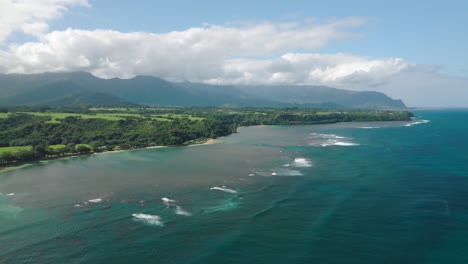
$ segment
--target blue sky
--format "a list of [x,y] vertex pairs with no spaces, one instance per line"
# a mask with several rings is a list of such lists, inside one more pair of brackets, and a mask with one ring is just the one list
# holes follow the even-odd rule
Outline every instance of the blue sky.
[[86,71],[102,78],[131,78],[137,75],[152,75],[172,81],[187,81],[220,84],[246,85],[251,84],[270,84],[323,85],[352,90],[371,90],[383,92],[395,98],[403,99],[410,106],[441,106],[468,107],[468,33],[468,1],[358,1],[299,1],[295,0],[283,1],[250,0],[224,1],[201,0],[197,1],[59,0],[0,0],[0,73],[31,73],[73,71]]
[[141,31],[162,33],[177,30],[182,30],[207,23],[212,24],[223,24],[235,21],[272,21],[285,22],[311,18],[323,20],[353,16],[369,18],[370,22],[357,31],[363,34],[362,38],[356,40],[341,42],[334,42],[320,51],[328,53],[343,52],[372,57],[401,57],[416,63],[440,66],[442,71],[451,75],[468,75],[468,12],[468,1],[339,1],[335,0],[321,1],[277,1],[273,3],[265,0],[257,1],[246,0],[230,1],[215,1],[211,0],[189,1],[174,0],[170,1],[122,1],[100,0],[90,2],[93,8],[75,8],[65,18],[52,22],[53,29],[65,29],[69,27],[87,29],[115,29],[126,32]]

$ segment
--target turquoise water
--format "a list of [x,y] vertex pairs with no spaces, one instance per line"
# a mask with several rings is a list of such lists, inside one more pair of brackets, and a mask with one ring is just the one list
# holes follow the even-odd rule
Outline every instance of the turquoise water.
[[142,150],[47,162],[0,175],[0,263],[468,263],[468,142],[465,138],[468,130],[468,111],[417,111],[419,119],[408,122],[374,123],[348,123],[314,126],[281,126],[241,128],[239,133],[225,138],[218,144],[188,147]]

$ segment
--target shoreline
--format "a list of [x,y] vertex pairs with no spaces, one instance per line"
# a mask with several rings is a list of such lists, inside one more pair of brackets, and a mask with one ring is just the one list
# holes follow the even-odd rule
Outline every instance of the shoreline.
[[0,173],[8,172],[29,167],[34,165],[51,161],[63,160],[81,157],[108,154],[120,153],[139,150],[152,149],[158,149],[176,147],[182,147],[199,146],[215,144],[221,141],[217,139],[210,138],[201,143],[195,143],[186,145],[174,146],[161,146],[163,145],[155,146],[151,146],[139,148],[128,149],[107,151],[101,152],[95,152],[83,154],[74,154],[67,156],[58,156],[48,157],[34,161],[9,165],[4,166],[4,165],[0,166]]
[[[215,144],[221,142],[220,138],[213,139],[213,138],[204,139],[204,141],[199,143],[197,140],[190,141],[193,142],[185,145],[165,146],[160,145],[158,146],[150,146],[146,147],[129,149],[121,150],[116,150],[100,152],[97,153],[95,152],[83,154],[74,154],[67,156],[49,157],[35,161],[24,163],[20,163],[13,165],[0,166],[0,173],[7,172],[31,166],[35,164],[42,163],[52,160],[59,160],[80,157],[86,156],[107,154],[118,153],[138,150],[151,149],[167,148],[174,147],[188,147],[208,145]],[[241,128],[252,127],[266,127],[272,125],[259,124],[261,125],[243,126],[237,126],[236,131],[229,134],[239,133]],[[321,125],[326,124],[345,123],[343,122],[319,122],[312,124],[302,124],[305,125]],[[378,122],[394,122],[392,121],[375,121]],[[401,121],[406,122],[412,120],[401,120]],[[362,121],[351,121],[354,122],[364,122]],[[395,122],[401,122],[399,120],[395,120]]]

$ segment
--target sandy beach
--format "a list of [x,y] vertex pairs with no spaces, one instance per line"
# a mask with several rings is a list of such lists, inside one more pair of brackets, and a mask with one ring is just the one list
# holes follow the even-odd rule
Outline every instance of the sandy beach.
[[[16,166],[10,166],[0,167],[0,173],[5,172],[16,170],[30,166],[35,165],[33,164],[43,163],[54,160],[61,160],[74,158],[95,155],[112,154],[138,150],[149,149],[156,149],[172,147],[180,147],[178,146],[149,146],[149,147],[120,150],[107,151],[96,153],[92,153],[80,155],[73,155],[62,157],[61,156],[55,157],[49,157],[45,159],[23,164],[20,164]],[[221,142],[219,139],[211,139],[211,138],[202,143],[187,145],[188,146],[198,146],[214,144]],[[186,146],[181,146],[184,147]]]

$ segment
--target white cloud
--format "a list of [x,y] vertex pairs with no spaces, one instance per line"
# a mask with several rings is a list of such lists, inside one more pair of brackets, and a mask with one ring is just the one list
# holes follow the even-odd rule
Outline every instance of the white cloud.
[[[8,72],[31,73],[49,71],[74,71],[79,70],[88,71],[101,77],[129,77],[143,74],[159,76],[171,80],[186,80],[206,82],[230,82],[243,83],[258,82],[265,77],[289,82],[326,81],[329,75],[339,75],[333,78],[337,81],[356,71],[349,69],[339,68],[339,62],[345,62],[351,68],[350,61],[354,61],[368,71],[378,67],[379,62],[353,56],[340,54],[334,55],[326,55],[303,53],[287,53],[295,50],[310,51],[319,49],[336,39],[356,37],[350,30],[364,23],[364,19],[352,17],[320,24],[311,22],[279,24],[269,22],[220,26],[211,25],[161,34],[139,32],[125,33],[109,30],[89,30],[68,29],[64,31],[55,31],[42,35],[37,42],[31,42],[18,45],[12,45],[0,55],[1,71]],[[282,64],[295,71],[285,73],[274,70]],[[42,27],[38,26],[34,27],[39,32]],[[331,73],[328,67],[336,68]],[[251,76],[242,79],[240,75]]]
[[393,75],[405,70],[410,65],[402,59],[398,58],[393,58],[376,60],[347,54],[324,54],[302,53],[287,53],[278,58],[266,60],[242,59],[227,60],[223,66],[224,73],[219,78],[215,78],[207,81],[213,83],[262,84],[317,84],[339,86],[365,85],[366,87],[377,86]]
[[88,0],[0,0],[0,44],[12,33],[16,31],[20,31],[28,35],[39,36],[48,31],[47,21],[61,17],[64,12],[67,11],[67,6],[81,5],[82,6],[89,6]]
[[[436,69],[416,65],[398,57],[382,58],[371,58],[342,53],[332,54],[317,53],[318,50],[339,39],[358,37],[353,31],[364,23],[365,19],[352,17],[323,23],[315,21],[307,21],[295,23],[274,23],[268,22],[221,25],[208,25],[177,31],[159,34],[140,32],[125,33],[112,30],[87,30],[71,29],[49,32],[47,21],[58,17],[66,10],[67,5],[88,5],[85,0],[50,0],[34,1],[34,7],[23,8],[21,12],[13,12],[10,19],[1,15],[8,12],[3,9],[4,4],[20,3],[24,5],[26,1],[10,1],[0,0],[1,7],[0,16],[0,41],[16,30],[38,37],[37,41],[20,44],[11,44],[0,51],[0,72],[9,73],[32,73],[66,71],[86,71],[103,78],[117,77],[128,78],[138,75],[151,75],[174,81],[188,80],[194,82],[201,82],[223,84],[318,84],[358,90],[376,90],[385,92],[391,96],[404,99],[411,105],[443,105],[468,96],[467,88],[468,80],[445,77],[437,73]],[[43,8],[43,13],[34,10]],[[443,91],[442,87],[452,87]],[[467,105],[459,100],[459,105]]]

